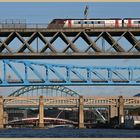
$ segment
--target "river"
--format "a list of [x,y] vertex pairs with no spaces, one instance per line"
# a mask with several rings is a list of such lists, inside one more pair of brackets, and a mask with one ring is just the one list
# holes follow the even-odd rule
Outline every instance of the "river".
[[65,128],[55,128],[43,129],[21,128],[11,128],[9,129],[0,129],[0,138],[140,138],[140,130],[132,129],[133,130],[129,129],[83,129]]

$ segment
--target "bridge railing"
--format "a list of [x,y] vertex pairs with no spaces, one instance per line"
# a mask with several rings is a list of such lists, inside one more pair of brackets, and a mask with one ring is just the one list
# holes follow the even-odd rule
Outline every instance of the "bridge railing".
[[135,25],[135,27],[123,27],[125,26],[116,27],[112,25],[113,26],[107,25],[108,24],[102,26],[94,25],[95,24],[91,25],[80,25],[77,27],[65,27],[64,24],[56,24],[40,23],[34,23],[36,24],[32,23],[0,23],[0,29],[95,29],[93,28],[97,29],[108,28],[106,29],[110,28],[109,29],[113,28],[122,29],[135,28],[137,28],[135,29],[140,28],[140,25]]

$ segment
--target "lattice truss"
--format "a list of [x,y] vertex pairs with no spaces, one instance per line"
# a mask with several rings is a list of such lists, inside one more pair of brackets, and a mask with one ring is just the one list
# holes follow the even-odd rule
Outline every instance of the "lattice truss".
[[4,60],[0,62],[0,86],[33,86],[38,85],[42,86],[67,85],[72,85],[70,86],[77,85],[140,85],[140,67],[101,67],[87,66],[83,67],[70,65],[52,64],[50,64],[43,62],[23,61],[21,60]]
[[52,32],[45,30],[47,31],[39,32],[38,31],[32,32],[26,31],[15,32],[17,31],[11,32],[2,32],[1,30],[0,37],[0,53],[3,54],[14,54],[33,53],[46,54],[52,55],[63,54],[68,55],[69,53],[73,53],[79,54],[83,53],[92,54],[98,54],[113,53],[117,54],[124,53],[139,53],[140,51],[140,32],[124,31],[118,31],[120,32],[115,31],[115,30],[111,32],[107,31],[85,32],[86,31],[78,32],[66,32],[64,31]]

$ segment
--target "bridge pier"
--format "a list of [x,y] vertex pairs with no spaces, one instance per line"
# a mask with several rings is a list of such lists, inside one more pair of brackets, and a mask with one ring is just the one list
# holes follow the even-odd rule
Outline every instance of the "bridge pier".
[[4,128],[4,107],[3,98],[4,97],[0,96],[0,128]]
[[124,122],[124,103],[123,96],[119,96],[118,105],[118,113],[119,125],[121,126]]
[[110,123],[110,119],[118,116],[118,109],[117,105],[118,104],[109,106],[109,121]]
[[83,128],[84,128],[84,101],[83,96],[80,96],[79,99],[79,124],[78,124],[80,129]]
[[42,128],[44,127],[44,100],[43,96],[40,96],[39,101],[39,127]]

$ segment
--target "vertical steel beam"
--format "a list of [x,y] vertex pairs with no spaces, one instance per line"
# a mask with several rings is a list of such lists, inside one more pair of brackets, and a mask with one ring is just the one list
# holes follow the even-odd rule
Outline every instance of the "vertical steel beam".
[[6,61],[3,61],[3,63],[4,67],[3,65],[4,70],[3,81],[3,83],[7,84],[6,73],[7,73],[6,69],[7,71],[6,66]]
[[83,96],[79,96],[79,126],[80,130],[82,128],[84,128],[84,101]]
[[39,126],[40,128],[44,127],[44,100],[43,96],[40,96],[39,101]]

